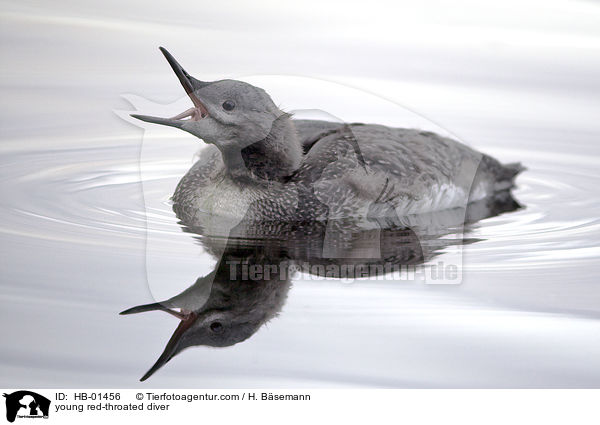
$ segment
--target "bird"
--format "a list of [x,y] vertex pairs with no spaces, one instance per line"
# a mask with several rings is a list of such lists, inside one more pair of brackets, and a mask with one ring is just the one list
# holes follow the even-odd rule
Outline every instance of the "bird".
[[315,120],[299,120],[280,109],[265,90],[242,81],[229,79],[207,82],[192,77],[165,48],[159,47],[193,104],[191,108],[171,118],[134,114],[130,115],[142,121],[179,128],[204,141],[208,146],[201,151],[199,159],[181,179],[172,197],[173,207],[183,222],[216,216],[233,219],[236,224],[241,218],[259,221],[286,221],[321,220],[366,217],[374,204],[384,205],[381,212],[402,218],[457,208],[465,209],[469,203],[485,200],[514,187],[516,176],[525,169],[520,163],[504,164],[457,141],[429,131],[361,123],[338,123]]
[[[164,311],[178,318],[180,322],[159,358],[140,380],[146,380],[183,350],[193,346],[229,347],[248,339],[281,311],[291,285],[290,274],[276,274],[247,280],[232,263],[263,269],[283,263],[310,265],[305,271],[311,274],[329,273],[329,265],[334,270],[383,270],[390,265],[419,265],[436,256],[447,246],[472,242],[464,239],[452,240],[445,236],[481,219],[521,208],[510,194],[518,174],[525,169],[520,163],[504,164],[459,142],[428,131],[360,123],[339,123],[316,120],[300,120],[281,110],[263,89],[238,80],[201,81],[189,75],[168,51],[161,46],[162,51],[194,106],[171,118],[132,114],[134,118],[147,122],[175,127],[190,133],[209,145],[200,152],[199,158],[179,182],[172,197],[174,210],[184,231],[195,234],[206,251],[218,259],[215,269],[181,293],[163,301],[141,305],[122,311],[122,315],[153,311]],[[334,274],[327,277],[344,278],[341,274]]]

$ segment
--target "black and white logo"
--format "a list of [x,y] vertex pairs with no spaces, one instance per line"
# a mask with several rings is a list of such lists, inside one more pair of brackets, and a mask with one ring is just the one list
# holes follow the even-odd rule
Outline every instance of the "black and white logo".
[[48,418],[50,405],[51,401],[45,397],[32,391],[22,390],[8,394],[4,393],[3,395],[6,399],[6,417],[9,422],[14,422],[16,418]]

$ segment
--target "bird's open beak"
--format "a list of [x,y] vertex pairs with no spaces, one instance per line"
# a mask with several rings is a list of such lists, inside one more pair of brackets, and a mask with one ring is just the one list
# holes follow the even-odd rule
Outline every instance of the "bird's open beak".
[[135,114],[131,114],[132,117],[147,122],[181,128],[185,121],[198,121],[208,116],[209,113],[205,105],[201,102],[196,93],[200,89],[210,84],[209,82],[200,81],[189,75],[168,51],[161,46],[160,49],[178,78],[184,89],[194,105],[195,106],[171,118],[164,118]]
[[174,357],[173,356],[183,349],[179,347],[181,339],[185,333],[195,322],[199,316],[194,312],[179,312],[171,309],[160,303],[152,303],[138,306],[128,309],[119,314],[125,315],[157,310],[164,311],[177,317],[181,320],[167,344],[163,352],[155,363],[143,376],[139,381],[144,381],[154,374],[154,373]]

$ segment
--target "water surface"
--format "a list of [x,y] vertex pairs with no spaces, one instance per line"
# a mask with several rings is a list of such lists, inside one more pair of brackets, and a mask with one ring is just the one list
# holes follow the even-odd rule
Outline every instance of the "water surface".
[[[323,32],[325,46],[297,29],[299,47],[294,56],[277,55],[280,44],[257,26],[246,29],[265,44],[258,61],[234,42],[242,36],[234,31],[219,39],[220,31],[163,11],[137,13],[109,7],[99,15],[85,6],[62,4],[50,11],[39,4],[5,3],[2,30],[3,78],[0,221],[2,270],[0,368],[4,387],[133,387],[162,350],[178,321],[159,311],[121,318],[118,311],[181,291],[215,266],[216,261],[179,227],[167,199],[201,145],[190,136],[167,130],[155,133],[149,145],[139,129],[121,120],[112,110],[131,107],[119,97],[130,92],[167,103],[180,98],[180,88],[155,48],[164,43],[195,73],[205,72],[207,78],[264,74],[302,74],[349,85],[391,99],[503,162],[522,161],[529,169],[518,178],[514,197],[526,208],[480,221],[468,234],[479,242],[463,246],[463,284],[443,286],[387,281],[294,280],[281,313],[245,342],[223,349],[200,347],[183,352],[148,382],[153,386],[196,387],[597,387],[600,383],[600,297],[596,270],[600,253],[599,148],[599,33],[590,23],[600,13],[594,3],[556,3],[542,21],[527,22],[527,31],[508,20],[509,13],[494,17],[476,9],[470,19],[489,24],[480,39],[473,40],[457,16],[446,25],[429,22],[430,28],[444,31],[448,38],[402,38],[412,30],[428,32],[415,24],[389,41],[381,31],[357,40],[345,32]],[[400,117],[382,116],[339,100],[326,104],[282,80],[269,90],[280,101],[305,98],[283,106],[288,109],[320,108],[356,120],[414,126]],[[185,42],[191,34],[215,41],[200,55]],[[147,262],[146,240],[152,240],[164,248],[164,255]],[[335,46],[348,46],[361,61],[351,60]],[[570,27],[559,19],[566,10],[578,24]],[[152,278],[164,284],[152,291],[147,282]],[[317,51],[324,56],[319,64],[310,61]]]

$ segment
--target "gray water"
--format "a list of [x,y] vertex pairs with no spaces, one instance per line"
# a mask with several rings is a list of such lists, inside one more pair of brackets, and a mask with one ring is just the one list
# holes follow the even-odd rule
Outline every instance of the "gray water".
[[[527,18],[516,1],[494,11],[466,2],[467,15],[442,8],[404,10],[405,26],[378,10],[323,10],[337,16],[338,28],[322,16],[313,16],[309,6],[288,6],[292,22],[283,22],[284,11],[265,5],[251,11],[257,18],[250,21],[243,3],[228,6],[190,4],[187,14],[164,6],[106,4],[103,8],[68,2],[48,4],[3,2],[1,12],[2,56],[1,229],[1,331],[0,372],[3,387],[132,387],[158,357],[178,320],[159,312],[122,317],[118,311],[178,292],[216,264],[178,225],[167,199],[202,144],[191,136],[164,128],[148,133],[123,120],[113,111],[133,109],[121,96],[130,92],[159,104],[181,101],[181,89],[155,47],[166,44],[193,75],[207,79],[229,77],[259,81],[286,110],[317,108],[347,120],[422,127],[420,119],[505,162],[522,161],[529,169],[518,178],[514,195],[523,209],[478,222],[468,236],[480,241],[463,246],[463,282],[459,285],[427,285],[404,282],[362,280],[356,282],[295,280],[281,313],[247,341],[224,349],[196,347],[183,352],[148,381],[152,387],[595,387],[600,384],[600,289],[595,275],[600,255],[599,146],[600,122],[600,8],[593,2],[554,2]],[[332,84],[348,96],[388,99],[402,106],[382,108],[326,95]],[[147,257],[148,248],[164,247],[164,255]],[[165,285],[154,289],[153,280]]]

